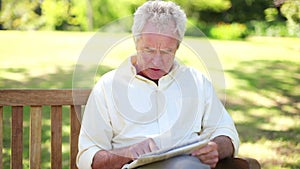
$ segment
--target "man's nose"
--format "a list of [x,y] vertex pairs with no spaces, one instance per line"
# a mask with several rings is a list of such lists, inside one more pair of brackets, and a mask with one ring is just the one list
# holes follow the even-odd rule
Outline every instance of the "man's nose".
[[162,64],[162,57],[160,53],[158,51],[154,57],[153,55],[152,62],[154,65],[155,66],[160,67]]

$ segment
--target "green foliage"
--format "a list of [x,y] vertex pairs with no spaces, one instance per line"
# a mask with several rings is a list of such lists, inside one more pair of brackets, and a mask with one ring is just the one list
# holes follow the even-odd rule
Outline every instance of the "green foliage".
[[94,28],[98,30],[99,29],[103,26],[118,19],[131,15],[132,15],[136,8],[145,2],[146,2],[146,0],[136,1],[133,2],[129,0],[118,0],[118,2],[110,0],[103,0],[99,1],[93,0],[92,3],[93,16]]
[[261,20],[259,21],[265,20],[265,17],[264,10],[273,6],[273,0],[231,0],[232,5],[230,9],[222,16],[225,22],[238,22],[245,23],[252,20]]
[[5,29],[26,30],[33,30],[37,29],[42,25],[42,21],[39,16],[39,11],[38,4],[37,0],[31,0],[33,1],[27,0],[19,1],[15,0],[11,1],[7,0],[3,0],[5,1],[2,1],[2,7],[3,5],[0,15],[0,22]]
[[209,28],[205,22],[200,22],[198,21],[194,18],[189,18],[187,22],[185,36],[191,36],[200,37],[204,37],[208,35],[209,29]]
[[76,0],[59,0],[55,1],[51,0],[45,0],[41,1],[37,0],[30,0],[16,1],[18,0],[10,1],[7,0],[2,2],[3,8],[0,14],[0,22],[4,29],[23,30],[82,30],[86,30],[87,25],[85,15],[86,7],[84,1]]
[[230,0],[209,0],[211,1],[203,0],[175,0],[175,2],[179,4],[184,10],[189,18],[193,20],[198,20],[198,22],[204,21],[205,22],[214,22],[217,15],[227,10],[231,7],[232,4],[231,4]]
[[210,32],[210,36],[213,38],[219,39],[232,40],[243,38],[245,36],[247,29],[246,25],[238,23],[227,24],[225,23],[220,23],[211,28]]
[[288,31],[289,35],[293,36],[297,36],[300,37],[300,0],[286,0],[280,9],[282,13],[287,19],[287,23]]
[[79,25],[80,29],[86,31],[84,30],[88,30],[88,23],[86,14],[87,12],[87,5],[86,1],[80,0],[72,0],[72,4],[71,6],[70,13],[76,17],[71,17],[69,21],[71,25]]
[[231,3],[230,0],[209,0],[211,1],[203,0],[193,0],[195,1],[191,1],[191,4],[196,7],[195,8],[196,10],[203,11],[205,10],[217,12],[222,12],[230,8],[231,7]]
[[230,0],[209,0],[211,1],[203,0],[175,0],[175,2],[182,6],[188,15],[194,15],[192,14],[201,11],[210,11],[221,12],[226,10],[230,8],[231,4]]
[[73,0],[59,0],[55,1],[51,0],[44,0],[42,4],[41,3],[42,13],[42,17],[44,21],[44,24],[43,29],[50,30],[87,30],[87,23],[85,13],[86,9],[86,5],[85,1]]
[[251,21],[247,24],[248,26],[248,28],[249,34],[257,36],[274,36],[276,37],[289,36],[289,34],[285,23],[283,22],[278,22],[274,21],[270,22],[260,21]]
[[69,6],[69,2],[65,0],[61,1],[56,1],[58,2],[51,0],[44,0],[42,4],[43,18],[44,16],[45,22],[45,28],[51,30],[53,30],[57,27],[63,24],[63,22],[67,19],[68,15]]
[[[287,0],[278,2],[273,0],[176,0],[172,0],[183,8],[187,15],[189,20],[206,34],[215,38],[235,39],[248,35],[277,36],[296,36],[300,37],[300,0]],[[118,0],[117,2],[112,0],[14,0],[0,0],[1,11],[0,12],[0,29],[23,30],[58,30],[85,31],[102,30],[106,29],[117,31],[129,31],[128,26],[131,22],[125,23],[119,22],[125,17],[132,15],[138,6],[147,1],[145,0]],[[189,24],[187,35],[195,36],[195,30],[190,29]],[[248,30],[234,24],[230,26],[231,23],[237,23],[246,24]],[[227,23],[227,25],[215,25],[219,23]]]
[[267,22],[274,21],[275,21],[278,14],[278,10],[275,8],[268,8],[264,10],[265,16],[265,18]]

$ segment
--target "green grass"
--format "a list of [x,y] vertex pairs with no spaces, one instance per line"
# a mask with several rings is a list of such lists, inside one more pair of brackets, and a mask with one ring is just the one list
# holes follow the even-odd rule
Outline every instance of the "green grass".
[[[300,168],[300,110],[300,58],[300,39],[286,38],[253,37],[242,41],[225,41],[213,40],[209,41],[218,55],[224,70],[226,78],[226,107],[232,116],[235,122],[240,135],[241,143],[239,155],[251,157],[258,159],[264,169],[282,168],[291,169]],[[78,56],[82,57],[81,52],[94,33],[56,32],[25,32],[3,31],[0,34],[0,88],[71,88],[74,66],[77,62]],[[114,47],[101,63],[102,64],[98,70],[94,67],[88,68],[81,67],[77,69],[92,76],[95,71],[99,74],[90,79],[83,75],[80,79],[84,81],[96,81],[101,74],[117,66],[126,56],[134,51],[132,39],[125,38]],[[49,138],[49,108],[45,108],[43,135],[43,168],[49,168]],[[9,165],[10,135],[9,124],[10,115],[6,109],[4,115],[4,162],[5,166]],[[67,113],[64,113],[64,167],[68,167],[68,147],[68,132],[69,126]],[[28,164],[28,132],[29,114],[24,115],[24,156],[25,169]],[[192,58],[187,57],[182,59],[186,64],[197,67],[200,63]],[[192,53],[183,45],[179,53],[180,57]],[[195,38],[186,38],[186,42],[200,44],[203,40]],[[94,54],[103,48],[106,42],[93,46]],[[114,35],[100,34],[104,37],[123,38],[128,35]],[[82,85],[91,88],[91,83]]]

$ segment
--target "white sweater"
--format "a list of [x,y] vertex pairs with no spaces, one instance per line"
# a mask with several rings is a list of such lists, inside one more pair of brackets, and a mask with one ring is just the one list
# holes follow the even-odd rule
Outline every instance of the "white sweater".
[[79,150],[77,158],[77,164],[80,169],[90,169],[94,155],[98,151],[102,149],[107,150],[128,146],[142,141],[150,137],[154,139],[158,147],[163,148],[175,145],[194,138],[199,137],[210,140],[218,136],[223,135],[230,137],[234,146],[235,154],[237,154],[239,143],[238,134],[232,119],[216,95],[212,85],[203,74],[196,70],[179,64],[176,61],[171,71],[160,79],[157,86],[154,82],[136,74],[136,71],[129,58],[117,69],[109,72],[102,76],[98,83],[95,85],[89,97],[84,113],[79,139]]

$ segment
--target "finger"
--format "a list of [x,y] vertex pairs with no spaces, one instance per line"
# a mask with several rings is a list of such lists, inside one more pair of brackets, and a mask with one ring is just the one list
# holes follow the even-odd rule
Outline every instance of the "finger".
[[136,153],[138,154],[138,158],[139,157],[142,155],[150,152],[150,150],[148,146],[143,146],[145,147],[140,147],[136,149]]
[[217,158],[219,157],[218,151],[215,150],[215,151],[210,152],[206,154],[202,154],[198,156],[202,159],[200,160],[207,160]]
[[207,145],[197,150],[199,151],[196,151],[197,155],[205,154],[209,153],[213,151],[216,151],[218,148],[217,144],[214,142],[210,141]]
[[211,163],[219,160],[219,159],[217,155],[211,156],[213,155],[202,155],[198,156],[199,160],[206,163]]
[[139,144],[137,144],[136,150],[139,155],[142,155],[153,151],[157,149],[157,147],[155,143],[152,138],[150,138],[145,140]]
[[212,141],[211,140],[208,144],[209,147],[215,150],[219,149],[218,148],[218,145],[214,142]]
[[158,150],[159,149],[157,145],[156,144],[153,139],[150,139],[149,146],[149,148],[151,152],[154,151]]
[[214,168],[219,160],[218,158],[202,158],[201,156],[199,157],[198,157],[201,162],[208,165],[212,168]]
[[194,156],[196,156],[209,153],[209,152],[213,151],[212,147],[209,145],[207,145],[203,147],[192,152],[191,154]]
[[206,163],[204,163],[208,165],[212,168],[215,168],[218,162],[218,159],[214,160],[209,161]]
[[130,155],[132,159],[137,159],[138,157],[138,155],[136,151],[132,149],[130,151]]
[[132,158],[136,159],[137,158],[141,155],[144,154],[144,150],[142,149],[144,149],[142,144],[138,144],[131,146],[129,150]]

